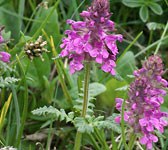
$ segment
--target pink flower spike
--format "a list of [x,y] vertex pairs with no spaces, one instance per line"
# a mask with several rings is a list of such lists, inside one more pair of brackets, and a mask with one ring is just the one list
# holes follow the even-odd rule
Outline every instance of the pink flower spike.
[[0,52],[0,60],[4,62],[9,63],[11,61],[9,60],[11,56],[9,53],[5,52],[1,51],[3,52]]
[[[88,7],[87,11],[83,11],[80,15],[83,19],[83,21],[79,21],[67,20],[67,24],[71,24],[71,30],[66,30],[64,34],[68,36],[61,41],[64,43],[59,46],[64,49],[62,51],[60,55],[60,56],[64,57],[66,56],[70,56],[69,58],[72,62],[76,63],[76,58],[74,58],[74,55],[70,55],[72,54],[77,54],[83,57],[83,60],[79,60],[80,64],[79,70],[78,67],[74,64],[70,65],[71,69],[71,73],[74,73],[77,69],[77,71],[81,70],[83,64],[87,61],[94,62],[98,62],[96,63],[101,64],[101,68],[104,72],[108,72],[112,74],[113,76],[115,75],[115,71],[114,69],[116,66],[114,61],[116,60],[116,54],[118,54],[118,49],[116,44],[116,40],[122,41],[122,35],[110,35],[111,32],[114,31],[114,22],[110,20],[109,19],[112,14],[113,13],[109,13],[110,8],[109,1],[107,0],[93,0],[91,7]],[[112,52],[109,52],[109,48],[110,50]]]
[[[162,118],[164,117],[168,117],[168,113],[162,112],[161,112],[160,108],[160,104],[164,103],[164,98],[162,97],[166,95],[165,85],[166,87],[167,81],[162,78],[163,72],[164,72],[161,58],[157,55],[153,55],[155,56],[150,56],[144,63],[142,68],[133,72],[135,77],[133,81],[130,85],[129,87],[128,98],[125,109],[124,110],[124,119],[127,123],[128,125],[132,127],[134,132],[138,133],[138,135],[144,134],[142,135],[144,136],[140,139],[140,143],[147,146],[147,149],[152,149],[152,144],[158,141],[158,137],[154,135],[153,136],[154,130],[159,130],[162,134],[164,131],[164,126],[167,126],[168,122]],[[121,106],[118,100],[117,102],[116,100],[116,106],[115,106],[120,112]],[[125,117],[127,117],[127,121],[126,119]]]

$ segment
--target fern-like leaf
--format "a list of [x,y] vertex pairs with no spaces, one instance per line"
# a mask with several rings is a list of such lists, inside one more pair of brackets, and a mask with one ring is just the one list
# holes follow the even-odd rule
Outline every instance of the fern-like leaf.
[[73,112],[71,112],[67,114],[66,113],[64,110],[64,109],[59,110],[51,106],[48,107],[44,106],[45,107],[41,107],[32,111],[33,114],[36,115],[51,115],[51,117],[55,117],[56,120],[60,120],[61,121],[66,120],[66,122],[72,122],[74,117],[74,116]]
[[20,80],[21,79],[17,79],[13,77],[6,77],[4,80],[3,77],[0,77],[0,88],[2,88],[6,86],[10,86],[9,85],[14,83]]
[[2,61],[0,61],[0,70],[4,72],[6,72],[8,70],[11,72],[16,71],[14,70],[5,63]]
[[82,133],[88,133],[91,134],[89,133],[94,132],[94,128],[92,124],[93,123],[88,123],[84,118],[80,117],[76,117],[74,121],[75,127],[79,129],[77,130]]

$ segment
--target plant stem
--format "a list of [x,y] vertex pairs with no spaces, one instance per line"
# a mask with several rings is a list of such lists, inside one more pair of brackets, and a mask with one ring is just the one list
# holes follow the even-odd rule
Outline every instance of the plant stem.
[[[161,40],[165,37],[166,32],[168,28],[168,21],[161,37]],[[158,43],[160,44],[158,44],[154,54],[156,55],[157,54],[159,49],[161,45],[161,41]]]
[[85,118],[87,109],[88,99],[89,85],[90,73],[90,69],[91,67],[90,62],[87,62],[85,68],[86,68],[84,80],[85,84],[84,82],[84,100],[82,114],[81,116],[84,118]]
[[105,150],[110,150],[110,149],[107,144],[104,138],[104,134],[103,136],[100,132],[100,130],[98,130],[95,126],[94,130],[95,128],[95,132],[97,136],[96,136],[101,144]]
[[28,110],[28,87],[26,79],[26,76],[23,66],[20,61],[19,57],[16,55],[16,59],[20,67],[21,71],[23,75],[24,87],[25,88],[24,95],[24,104],[22,116],[21,123],[18,136],[16,142],[16,147],[19,148],[21,139],[23,133],[24,127],[26,121]]
[[[147,51],[148,50],[152,48],[160,42],[162,42],[164,40],[168,39],[168,36],[166,36],[164,37],[162,38],[164,39],[160,39],[146,47],[146,48],[143,49],[134,56],[134,58],[136,58]],[[127,62],[126,60],[125,64]],[[128,61],[129,61],[129,60],[128,59]]]
[[[90,70],[91,66],[90,62],[86,62],[85,69],[84,84],[84,97],[83,108],[82,112],[81,117],[85,118],[87,110],[88,98],[89,84],[90,74]],[[75,145],[74,150],[80,150],[81,141],[82,135],[83,134],[78,131],[77,132],[75,141]]]
[[136,134],[132,133],[131,136],[128,146],[129,148],[129,150],[133,150],[132,149],[137,137]]
[[115,140],[113,130],[112,131],[111,136],[112,146],[112,150],[117,150],[117,144]]
[[75,143],[74,150],[80,150],[81,140],[82,136],[82,132],[81,134],[78,130],[77,132],[75,140]]
[[125,98],[122,105],[121,118],[121,126],[122,134],[122,138],[124,145],[124,146],[126,150],[129,150],[126,142],[125,132],[124,123],[124,112],[125,102]]
[[[54,60],[57,70],[60,80],[60,83],[62,87],[63,91],[64,94],[67,100],[67,101],[69,104],[72,110],[73,106],[73,103],[69,93],[66,85],[62,75],[62,72],[60,64],[57,60]],[[52,35],[50,38],[52,51],[53,55],[53,57],[56,57],[56,52],[54,43]]]
[[100,150],[100,148],[96,141],[92,135],[93,134],[88,134],[89,137],[93,144],[95,149],[98,150]]
[[151,44],[153,36],[153,30],[151,30],[150,33],[148,44],[149,46]]

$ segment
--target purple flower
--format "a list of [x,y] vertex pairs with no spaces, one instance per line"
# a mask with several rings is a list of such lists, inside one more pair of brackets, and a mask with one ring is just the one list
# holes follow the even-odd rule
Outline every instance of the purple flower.
[[[0,54],[0,60],[4,62],[9,63],[10,62],[9,59],[11,56],[9,53],[1,51]],[[3,43],[7,42],[3,39],[2,35],[1,31],[2,33],[2,31],[5,27],[6,26],[2,26],[0,29],[0,44]]]
[[[166,80],[162,79],[163,72],[163,66],[161,58],[157,55],[153,55],[155,56],[150,56],[145,62],[140,70],[134,71],[134,75],[135,77],[134,81],[130,84],[130,86],[128,94],[129,98],[126,102],[124,114],[124,120],[133,128],[134,132],[140,133],[143,135],[139,142],[142,144],[147,145],[147,149],[152,149],[152,142],[157,142],[158,138],[153,133],[155,129],[160,131],[162,134],[164,131],[164,126],[167,126],[167,121],[162,118],[164,117],[168,117],[168,114],[160,111],[160,106],[164,101],[163,97],[161,97],[166,95],[166,91],[163,89],[167,87],[168,83]],[[117,98],[116,101],[116,107],[121,113],[121,108],[123,101],[122,99]],[[117,116],[115,120],[119,124],[121,120],[121,116]]]
[[0,52],[0,60],[4,62],[9,63],[11,61],[9,59],[11,56],[9,53],[5,52]]
[[[92,6],[88,8],[88,10],[87,11],[83,11],[80,15],[83,19],[85,21],[80,21],[76,22],[72,20],[67,20],[67,24],[71,24],[72,28],[72,30],[68,30],[64,33],[69,37],[62,39],[63,43],[59,46],[63,49],[60,55],[61,57],[70,56],[69,58],[71,59],[70,66],[71,74],[84,68],[83,63],[86,61],[94,61],[101,65],[101,69],[105,72],[109,72],[113,75],[115,75],[115,72],[114,67],[116,66],[115,62],[116,56],[118,53],[118,49],[116,43],[117,40],[121,42],[123,38],[122,35],[109,35],[113,30],[114,32],[114,24],[115,23],[110,20],[109,19],[111,15],[109,12],[109,4],[108,0],[94,0]],[[71,55],[71,54],[75,54],[76,55]]]
[[157,136],[154,135],[149,133],[150,134],[146,134],[140,139],[140,143],[144,145],[147,145],[147,149],[152,149],[152,142],[156,143],[158,140]]
[[2,30],[6,27],[4,26],[3,25],[0,29],[0,43],[3,43],[4,41],[3,37],[2,36],[2,32],[1,34]]

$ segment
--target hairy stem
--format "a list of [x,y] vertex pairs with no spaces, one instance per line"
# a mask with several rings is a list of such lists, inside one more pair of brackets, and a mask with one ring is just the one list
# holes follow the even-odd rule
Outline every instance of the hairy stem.
[[[90,73],[91,64],[88,62],[86,62],[85,69],[84,84],[84,97],[83,108],[82,112],[81,117],[85,118],[87,110],[88,98],[89,85]],[[75,145],[74,150],[80,150],[80,146],[81,144],[82,132],[81,134],[78,130],[77,132],[75,141]]]

